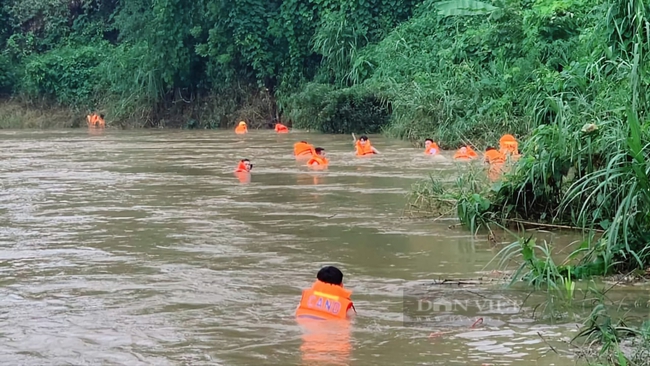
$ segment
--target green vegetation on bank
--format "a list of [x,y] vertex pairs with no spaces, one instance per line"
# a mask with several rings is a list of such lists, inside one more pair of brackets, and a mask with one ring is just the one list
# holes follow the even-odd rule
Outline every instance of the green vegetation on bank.
[[[201,0],[189,3],[172,0],[99,1],[28,1],[9,0],[0,5],[0,45],[0,93],[40,106],[67,107],[81,113],[98,109],[106,113],[109,124],[147,126],[224,127],[245,118],[254,126],[264,127],[278,117],[296,127],[334,133],[377,132],[415,141],[432,136],[446,149],[468,141],[480,145],[507,131],[523,137],[540,125],[608,117],[612,106],[623,107],[629,91],[625,80],[632,65],[619,62],[620,54],[632,49],[614,47],[617,11],[609,11],[613,3],[601,0],[473,1],[364,0],[280,1],[243,0],[229,1]],[[623,35],[631,25],[620,23]]]
[[[503,48],[518,56],[516,63],[525,72],[520,81],[502,90],[503,99],[509,90],[516,92],[516,100],[526,106],[520,116],[531,123],[532,128],[521,146],[522,156],[495,185],[464,184],[464,188],[445,186],[432,180],[430,188],[419,186],[414,197],[424,203],[440,198],[453,200],[461,223],[473,230],[495,222],[504,225],[515,220],[576,227],[594,233],[586,246],[564,270],[575,278],[650,267],[650,124],[646,123],[648,76],[650,56],[648,9],[643,2],[616,0],[609,3],[595,4],[588,1],[535,3],[530,9],[514,8],[510,5],[500,5],[499,9],[514,16],[507,23],[516,28],[515,14],[522,17],[525,30],[518,46]],[[564,17],[551,16],[550,23],[575,26],[572,31],[561,26],[565,33],[548,24],[536,28],[527,23],[541,14],[562,7]],[[547,40],[556,46],[541,52],[547,46],[540,40],[551,34],[563,34],[562,39]],[[393,105],[393,122],[388,131],[394,130],[401,125],[396,119],[397,107]],[[486,64],[494,65],[514,59],[498,57]],[[451,125],[471,125],[469,117]],[[488,109],[472,111],[472,115],[493,113]],[[509,116],[517,116],[516,110],[503,107],[495,110],[510,110]],[[459,181],[475,182],[466,178],[471,172],[460,177]],[[491,33],[485,31],[475,35],[479,39]],[[528,63],[537,65],[535,69],[524,69]],[[414,24],[415,18],[398,29]],[[490,8],[492,12],[488,17],[494,17],[497,10]],[[416,197],[424,193],[430,200]],[[473,107],[467,99],[466,110]],[[493,130],[498,130],[496,122],[491,124]],[[484,85],[495,86],[486,79]],[[461,131],[462,127],[453,127],[453,131]],[[547,59],[546,65],[541,64],[541,59]],[[498,39],[508,39],[503,33]],[[451,12],[448,7],[439,11]]]
[[[415,186],[410,201],[417,208],[441,215],[452,210],[463,225],[472,230],[487,229],[490,235],[495,227],[510,228],[515,223],[541,224],[547,227],[572,227],[584,232],[584,239],[564,258],[558,259],[551,245],[536,243],[533,237],[518,238],[497,255],[501,266],[514,262],[518,265],[512,277],[512,285],[523,282],[536,289],[546,289],[554,305],[571,303],[577,283],[598,276],[630,274],[635,277],[646,277],[650,266],[650,129],[647,98],[650,46],[648,8],[643,2],[615,0],[601,3],[575,2],[549,2],[544,5],[557,9],[564,6],[564,20],[577,27],[551,42],[540,42],[541,35],[560,34],[549,30],[548,24],[539,28],[524,26],[525,36],[518,45],[528,47],[528,53],[518,55],[517,70],[527,70],[520,81],[501,90],[501,97],[507,100],[509,90],[516,93],[513,102],[498,109],[519,120],[526,134],[522,146],[522,156],[496,184],[476,180],[476,171],[463,172],[453,185],[431,179]],[[628,324],[606,310],[617,306],[605,306],[606,296],[589,301],[594,310],[577,338],[601,347],[596,359],[605,358],[605,363],[622,365],[647,364],[648,342],[648,324],[638,320]],[[441,135],[447,128],[467,139],[477,127],[462,133],[462,126],[471,125],[472,118],[463,118],[436,130]],[[529,13],[549,8],[538,2],[531,9],[517,12],[524,23],[535,18]],[[394,112],[389,132],[409,125],[399,123]],[[471,112],[489,121],[491,111],[487,108]],[[474,88],[479,92],[482,86],[507,85],[507,81],[497,83],[495,78]],[[509,56],[492,61],[492,71],[504,59],[507,66],[514,58]],[[549,21],[553,24],[565,24],[561,16],[553,15]],[[466,101],[462,106],[469,110],[476,106]],[[490,123],[495,132],[501,132],[498,123]],[[490,137],[488,132],[477,137]]]
[[[354,55],[350,42],[360,49],[383,38],[398,24],[409,19],[421,1],[405,0],[336,1],[268,0],[200,0],[189,2],[174,0],[79,0],[29,1],[9,0],[0,3],[0,94],[36,108],[70,108],[82,114],[95,109],[106,113],[109,124],[125,124],[139,126],[157,126],[162,125],[204,128],[227,126],[239,119],[247,119],[252,127],[264,127],[283,113],[281,99],[288,100],[312,80],[331,81],[334,86],[339,76],[336,64]],[[337,124],[365,118],[351,127],[355,130],[377,131],[388,119],[388,112],[375,99],[341,92],[328,101],[334,123],[321,129],[342,132]],[[354,29],[354,39],[340,38],[341,30]]]

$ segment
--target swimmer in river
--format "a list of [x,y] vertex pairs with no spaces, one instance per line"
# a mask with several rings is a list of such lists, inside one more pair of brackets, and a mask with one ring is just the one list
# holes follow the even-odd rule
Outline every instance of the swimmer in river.
[[315,153],[307,163],[308,166],[313,169],[323,169],[328,167],[329,161],[325,156],[325,149],[320,147],[316,147],[318,148],[315,148]]
[[294,144],[294,157],[298,160],[308,160],[314,155],[316,155],[316,152],[314,146],[310,144],[305,141],[300,141]]
[[472,160],[478,157],[478,154],[469,146],[463,146],[456,152],[453,158],[456,160]]
[[500,152],[506,157],[511,157],[515,160],[519,158],[518,143],[514,136],[510,134],[507,134],[502,136],[499,142],[500,146]]
[[242,183],[249,183],[251,180],[251,176],[250,171],[252,170],[253,166],[249,159],[241,159],[237,167],[234,172],[235,177]]
[[440,150],[439,146],[433,140],[429,138],[428,137],[425,141],[425,154],[433,156],[439,154]]
[[500,152],[493,147],[491,146],[487,146],[484,158],[484,162],[488,163],[489,164],[501,164],[505,162],[505,156]]
[[486,149],[484,157],[484,162],[489,165],[488,176],[490,180],[494,182],[499,179],[502,174],[505,161],[505,156],[500,152],[493,147],[489,145]]
[[296,312],[296,318],[303,318],[321,320],[342,320],[347,319],[355,315],[356,311],[350,297],[352,292],[343,287],[343,274],[338,268],[331,266],[321,268],[317,275],[317,279],[314,283],[311,288],[303,290],[301,300]]
[[288,127],[280,123],[276,123],[275,125],[275,129],[276,133],[288,133],[289,131]]
[[355,145],[356,155],[359,156],[367,156],[377,154],[379,154],[379,151],[375,148],[372,145],[370,141],[367,136],[363,135],[359,139],[355,141]]
[[248,131],[247,127],[246,122],[242,121],[240,121],[238,125],[235,129],[235,133],[238,134],[246,134]]
[[93,113],[94,114],[87,115],[87,122],[89,127],[105,128],[105,123],[104,116],[103,114],[99,114]]
[[253,167],[253,165],[250,161],[249,159],[243,159],[239,162],[238,166],[235,171],[237,173],[247,172],[247,173],[251,171]]

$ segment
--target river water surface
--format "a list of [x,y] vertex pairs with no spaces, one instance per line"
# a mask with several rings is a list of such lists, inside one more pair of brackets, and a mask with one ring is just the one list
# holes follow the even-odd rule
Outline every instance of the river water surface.
[[[446,365],[562,365],[576,362],[550,352],[546,342],[558,342],[573,331],[575,324],[551,325],[531,319],[526,314],[466,310],[463,314],[450,312],[441,318],[431,312],[418,324],[404,323],[404,292],[440,278],[473,278],[486,275],[486,266],[501,247],[473,238],[463,229],[449,229],[451,222],[403,219],[404,198],[411,185],[431,172],[451,180],[456,168],[449,162],[429,159],[407,143],[372,137],[373,143],[384,154],[363,160],[353,157],[350,137],[296,133],[285,135],[254,131],[244,138],[225,131],[108,131],[95,135],[83,130],[60,131],[0,131],[0,363],[4,365]],[[345,286],[352,290],[358,316],[351,324],[324,335],[297,324],[293,316],[302,289],[309,286],[322,265],[335,265],[343,270]],[[292,158],[292,144],[302,138],[327,149],[331,163],[328,171],[310,172]],[[250,184],[241,184],[231,172],[241,158],[249,158],[255,164]],[[478,316],[485,318],[481,328],[468,328]],[[483,288],[481,298],[489,298],[493,292]],[[449,333],[440,336],[429,336],[441,330]]]

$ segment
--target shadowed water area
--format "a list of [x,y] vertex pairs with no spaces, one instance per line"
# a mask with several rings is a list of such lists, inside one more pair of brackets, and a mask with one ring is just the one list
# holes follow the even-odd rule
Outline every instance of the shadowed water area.
[[[407,143],[371,137],[373,144],[384,154],[364,160],[353,157],[351,137],[293,133],[286,135],[255,131],[241,138],[230,131],[109,131],[95,135],[83,130],[65,131],[0,131],[0,337],[0,363],[9,365],[320,365],[477,365],[486,364],[564,365],[575,361],[553,354],[537,332],[555,345],[563,337],[572,335],[576,324],[548,325],[517,313],[494,313],[489,310],[426,314],[432,322],[416,325],[404,323],[404,291],[418,287],[421,280],[486,277],[485,266],[501,248],[471,237],[465,230],[447,228],[453,222],[403,219],[405,196],[412,184],[430,172],[452,180],[457,170],[452,162],[428,158]],[[293,316],[302,289],[311,285],[319,268],[330,263],[342,269],[359,315],[345,332],[319,338],[307,337]],[[292,158],[292,144],[302,138],[328,150],[331,165],[327,171],[311,172]],[[254,165],[251,184],[240,184],[231,172],[241,158],[250,158]],[[484,298],[503,296],[490,289],[473,289]],[[485,318],[480,329],[468,329],[478,316]],[[428,335],[441,329],[452,333],[433,338]]]

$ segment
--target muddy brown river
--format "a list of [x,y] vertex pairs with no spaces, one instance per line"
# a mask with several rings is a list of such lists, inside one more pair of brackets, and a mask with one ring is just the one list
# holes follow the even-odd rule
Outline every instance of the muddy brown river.
[[[351,137],[300,133],[281,135],[257,130],[242,138],[229,131],[107,131],[97,135],[81,129],[60,131],[0,131],[0,364],[7,365],[549,365],[576,364],[574,359],[550,351],[548,343],[561,349],[563,338],[575,335],[575,323],[551,324],[506,307],[498,309],[484,300],[506,301],[521,294],[501,292],[485,286],[444,294],[456,307],[432,306],[416,309],[406,298],[414,291],[428,288],[433,280],[487,277],[493,268],[485,267],[502,246],[490,244],[482,235],[474,238],[463,229],[449,229],[453,221],[414,220],[404,217],[405,196],[412,184],[430,173],[452,180],[457,168],[449,161],[428,158],[405,142],[370,137],[382,154],[365,160],[353,157]],[[335,265],[343,270],[345,286],[352,290],[358,316],[346,326],[309,329],[295,322],[293,315],[303,289],[311,284],[322,265]],[[292,144],[302,138],[327,149],[331,163],[327,171],[311,172],[292,158]],[[231,172],[241,158],[251,158],[254,167],[250,184],[241,184]],[[404,313],[419,312],[417,320],[405,321]],[[480,326],[469,328],[477,318],[484,318]]]

